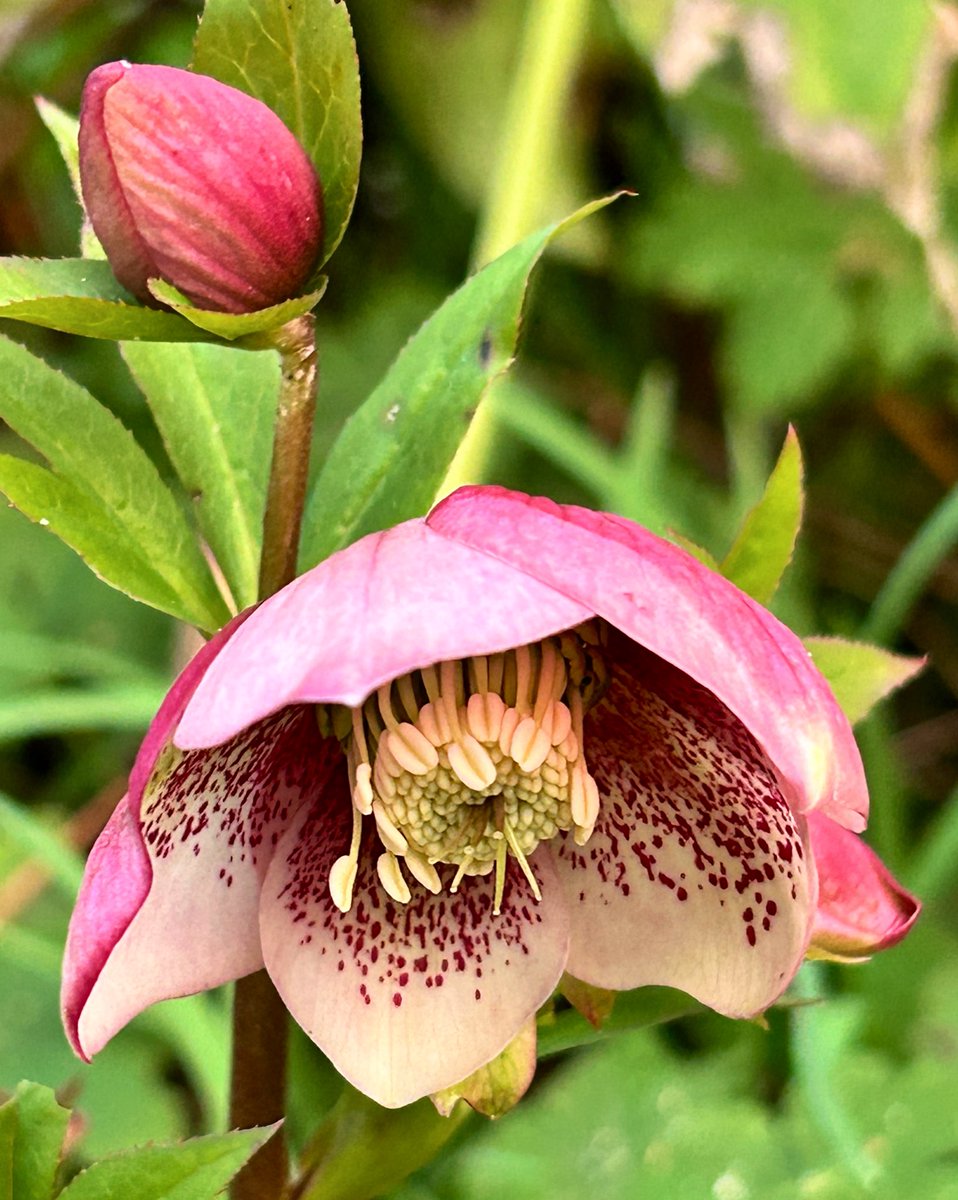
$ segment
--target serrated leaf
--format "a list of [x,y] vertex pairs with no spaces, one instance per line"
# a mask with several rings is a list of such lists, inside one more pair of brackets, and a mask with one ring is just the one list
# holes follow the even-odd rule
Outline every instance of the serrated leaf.
[[35,520],[43,520],[79,551],[103,578],[123,591],[209,630],[223,624],[229,616],[186,518],[148,456],[118,419],[79,386],[15,343],[0,339],[0,417],[47,460],[51,471],[6,455],[2,459],[3,488],[13,502]]
[[828,681],[841,708],[852,724],[858,723],[884,697],[910,680],[923,669],[926,660],[892,653],[878,646],[832,637],[808,637],[802,640],[816,665]]
[[50,1200],[60,1159],[61,1149],[70,1113],[58,1104],[51,1089],[34,1083],[24,1082],[18,1085],[13,1098],[0,1108],[0,1198],[15,1200]]
[[100,1160],[74,1178],[61,1194],[60,1200],[154,1200],[211,1200],[221,1192],[252,1155],[278,1128],[278,1124],[268,1127],[200,1137],[179,1144],[142,1147]]
[[252,312],[235,314],[197,308],[177,289],[161,279],[148,280],[149,289],[154,296],[194,326],[208,334],[231,341],[271,331],[308,312],[315,307],[325,290],[327,279],[319,276],[315,289],[304,295]]
[[309,500],[305,514],[301,562],[304,570],[358,537],[424,512],[430,505],[485,390],[513,362],[529,274],[552,239],[611,201],[608,197],[585,206],[565,220],[534,233],[467,280],[411,338],[380,383],[346,425],[332,449]]
[[105,259],[106,255],[87,217],[83,199],[79,168],[78,119],[54,103],[42,97],[37,97],[35,101],[39,115],[56,142],[68,171],[75,195],[83,216],[80,237],[80,250],[83,259]]
[[94,259],[32,259],[0,257],[0,316],[64,332],[101,339],[175,341],[212,340],[212,335],[174,313],[152,309],[139,305],[116,281],[108,264]]
[[667,530],[667,538],[691,555],[710,569],[720,571],[719,562],[711,552],[697,543],[674,530]]
[[329,259],[341,239],[351,213],[357,189],[362,143],[359,70],[347,6],[339,0],[207,0],[194,47],[194,68],[258,98],[274,110],[298,138],[317,168],[324,190],[324,239],[322,263]]
[[761,604],[770,602],[791,559],[802,521],[804,503],[803,466],[800,446],[794,430],[790,427],[779,458],[768,480],[762,498],[748,514],[720,568],[721,573]]
[[262,525],[271,454],[273,421],[280,378],[279,357],[274,353],[256,353],[209,345],[174,346],[130,342],[122,347],[123,356],[147,399],[183,487],[195,500],[198,523],[226,578],[239,609],[256,601]]

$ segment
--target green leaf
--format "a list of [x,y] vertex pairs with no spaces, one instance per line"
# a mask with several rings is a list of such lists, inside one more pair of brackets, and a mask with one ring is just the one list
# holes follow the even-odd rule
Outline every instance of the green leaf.
[[310,311],[323,295],[328,280],[324,277],[318,277],[314,291],[253,312],[236,314],[197,308],[173,286],[161,279],[151,279],[148,283],[150,291],[157,299],[183,317],[192,325],[208,333],[229,341],[250,337],[276,329],[293,319]]
[[0,456],[0,489],[29,516],[45,523],[75,548],[106,581],[146,602],[207,629],[218,628],[229,616],[187,520],[148,456],[125,427],[89,393],[15,343],[0,339],[0,418],[45,457],[51,470],[8,456]]
[[585,206],[565,220],[529,236],[465,282],[413,336],[375,390],[345,426],[330,453],[308,503],[304,521],[302,565],[305,569],[358,537],[422,513],[429,507],[485,390],[513,362],[529,274],[552,239],[611,201],[608,197]]
[[211,340],[211,336],[177,314],[148,308],[138,304],[116,281],[108,264],[94,259],[31,259],[14,257],[0,259],[0,316],[69,333],[101,339],[175,341]]
[[273,108],[299,140],[317,167],[324,191],[324,240],[322,263],[332,255],[348,223],[357,190],[362,143],[358,62],[347,7],[339,0],[207,0],[195,43],[194,68],[254,96]]
[[663,1023],[704,1011],[701,1005],[685,993],[665,987],[645,987],[618,994],[613,1009],[603,1022],[601,1028],[597,1028],[575,1009],[567,1009],[557,1014],[545,1013],[539,1016],[537,1053],[540,1060],[579,1046],[607,1040],[610,1035]]
[[17,844],[23,852],[43,863],[68,897],[73,900],[79,887],[83,871],[83,861],[55,830],[42,822],[29,810],[0,792],[0,823],[2,823],[4,838]]
[[810,637],[802,640],[815,664],[828,681],[842,710],[853,724],[863,719],[878,702],[891,692],[909,681],[923,669],[926,660],[891,653],[877,646],[831,637]]
[[22,1082],[17,1088],[13,1098],[0,1108],[0,1198],[14,1200],[51,1200],[69,1115],[68,1111],[58,1104],[52,1090],[34,1083]]
[[256,601],[262,522],[272,446],[272,425],[280,374],[279,359],[276,353],[254,353],[210,345],[172,346],[155,343],[124,344],[122,353],[150,406],[175,469],[187,493],[195,498],[198,523],[230,586],[237,607],[244,608]]
[[37,97],[35,101],[39,115],[56,142],[68,171],[73,189],[83,216],[80,238],[81,255],[85,259],[104,259],[106,255],[87,218],[82,193],[79,167],[78,120],[54,103],[42,97]]
[[790,427],[778,461],[769,478],[762,498],[748,514],[720,568],[722,574],[763,605],[770,602],[791,559],[802,521],[804,500],[802,455],[795,431]]
[[218,1195],[251,1156],[280,1126],[265,1127],[197,1138],[178,1144],[142,1147],[100,1160],[77,1176],[61,1194],[60,1200],[153,1200],[209,1200]]

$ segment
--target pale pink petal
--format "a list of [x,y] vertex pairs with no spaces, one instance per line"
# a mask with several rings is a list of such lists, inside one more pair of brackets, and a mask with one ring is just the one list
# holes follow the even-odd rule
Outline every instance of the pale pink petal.
[[361,703],[377,686],[406,672],[439,661],[498,651],[571,627],[590,615],[588,610],[521,572],[432,533],[421,521],[410,521],[385,532],[370,535],[319,565],[260,606],[209,668],[181,720],[174,741],[185,749],[215,744],[291,702]]
[[[152,879],[147,896],[136,896],[135,913],[125,928],[111,928],[114,944],[102,946],[108,953],[87,958],[89,912],[102,887],[77,908],[72,927],[70,956],[84,964],[87,997],[70,999],[70,1017],[79,1051],[88,1058],[134,1016],[155,1001],[204,990],[262,967],[257,921],[260,887],[276,844],[303,801],[312,799],[330,771],[330,755],[341,756],[338,745],[321,740],[311,709],[292,709],[254,727],[232,741],[216,749],[183,753],[168,746],[157,759],[156,774],[143,790],[139,834],[150,862],[135,879]],[[123,878],[129,867],[116,853],[108,862]],[[137,834],[125,817],[124,838],[134,846]],[[134,856],[124,841],[124,854]]]
[[64,958],[61,991],[61,1007],[65,1029],[75,1052],[86,1058],[78,1036],[77,1027],[81,1012],[108,957],[142,904],[150,888],[151,870],[140,834],[138,822],[131,811],[128,798],[124,796],[91,850],[69,928]]
[[788,800],[799,813],[818,808],[849,828],[863,829],[867,808],[867,793],[861,760],[848,722],[798,638],[760,605],[678,547],[624,519],[496,488],[463,488],[441,503],[427,518],[429,527],[455,541],[482,551],[529,574],[591,610],[707,688],[738,717],[762,747],[780,778]]
[[748,1016],[764,1009],[784,990],[802,961],[809,935],[815,892],[814,872],[803,844],[803,818],[792,813],[761,750],[736,719],[706,691],[649,653],[636,652],[626,671],[619,661],[610,690],[586,722],[586,757],[601,794],[600,818],[591,840],[581,849],[568,836],[557,849],[557,864],[572,910],[572,937],[567,971],[578,979],[603,988],[618,990],[653,984],[675,986],[728,1016]]
[[842,958],[864,958],[901,940],[916,921],[921,909],[920,902],[900,885],[877,856],[861,839],[820,814],[811,814],[809,821],[810,842],[819,878],[819,897],[812,937],[812,948]]
[[[538,853],[531,859],[544,897],[537,905],[513,863],[509,875],[502,914],[492,916],[493,877],[467,879],[457,894],[432,895],[410,879],[413,900],[406,906],[395,903],[382,892],[373,866],[380,847],[367,836],[351,911],[343,915],[330,901],[327,882],[330,867],[350,844],[349,796],[343,772],[337,798],[328,793],[311,812],[304,811],[280,844],[264,886],[261,925],[266,965],[289,1011],[348,1080],[382,1105],[395,1108],[458,1082],[497,1054],[550,995],[562,973],[568,945],[568,914],[548,855]],[[440,868],[448,884],[453,870]]]

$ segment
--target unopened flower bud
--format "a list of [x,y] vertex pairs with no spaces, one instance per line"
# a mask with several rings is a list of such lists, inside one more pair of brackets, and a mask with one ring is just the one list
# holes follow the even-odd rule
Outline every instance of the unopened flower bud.
[[171,284],[200,307],[235,313],[254,311],[300,294],[317,261],[322,243],[322,189],[314,167],[293,134],[270,108],[251,96],[208,77],[176,68],[115,62],[98,67],[87,79],[82,97],[79,140],[81,184],[89,218],[119,282],[141,300],[153,301],[146,282],[157,277]]

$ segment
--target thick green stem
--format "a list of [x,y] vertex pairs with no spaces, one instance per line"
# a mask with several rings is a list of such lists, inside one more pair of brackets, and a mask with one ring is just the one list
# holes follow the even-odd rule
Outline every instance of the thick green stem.
[[[273,453],[264,519],[259,594],[263,600],[294,579],[302,515],[306,492],[317,385],[317,370],[314,317],[306,315],[288,323],[272,339],[281,356],[282,376],[276,415]],[[265,970],[237,981],[234,1001],[230,1123],[235,1129],[270,1124],[284,1117],[288,1014]],[[286,1191],[288,1176],[287,1148],[281,1132],[276,1135],[253,1157],[231,1186],[231,1200],[278,1200]]]
[[[564,118],[571,83],[587,28],[590,0],[530,0],[500,143],[500,152],[494,168],[474,244],[473,265],[480,268],[532,232],[543,216],[543,178],[564,130]],[[481,403],[439,492],[443,496],[462,484],[484,481],[494,445],[495,422],[490,405]]]

